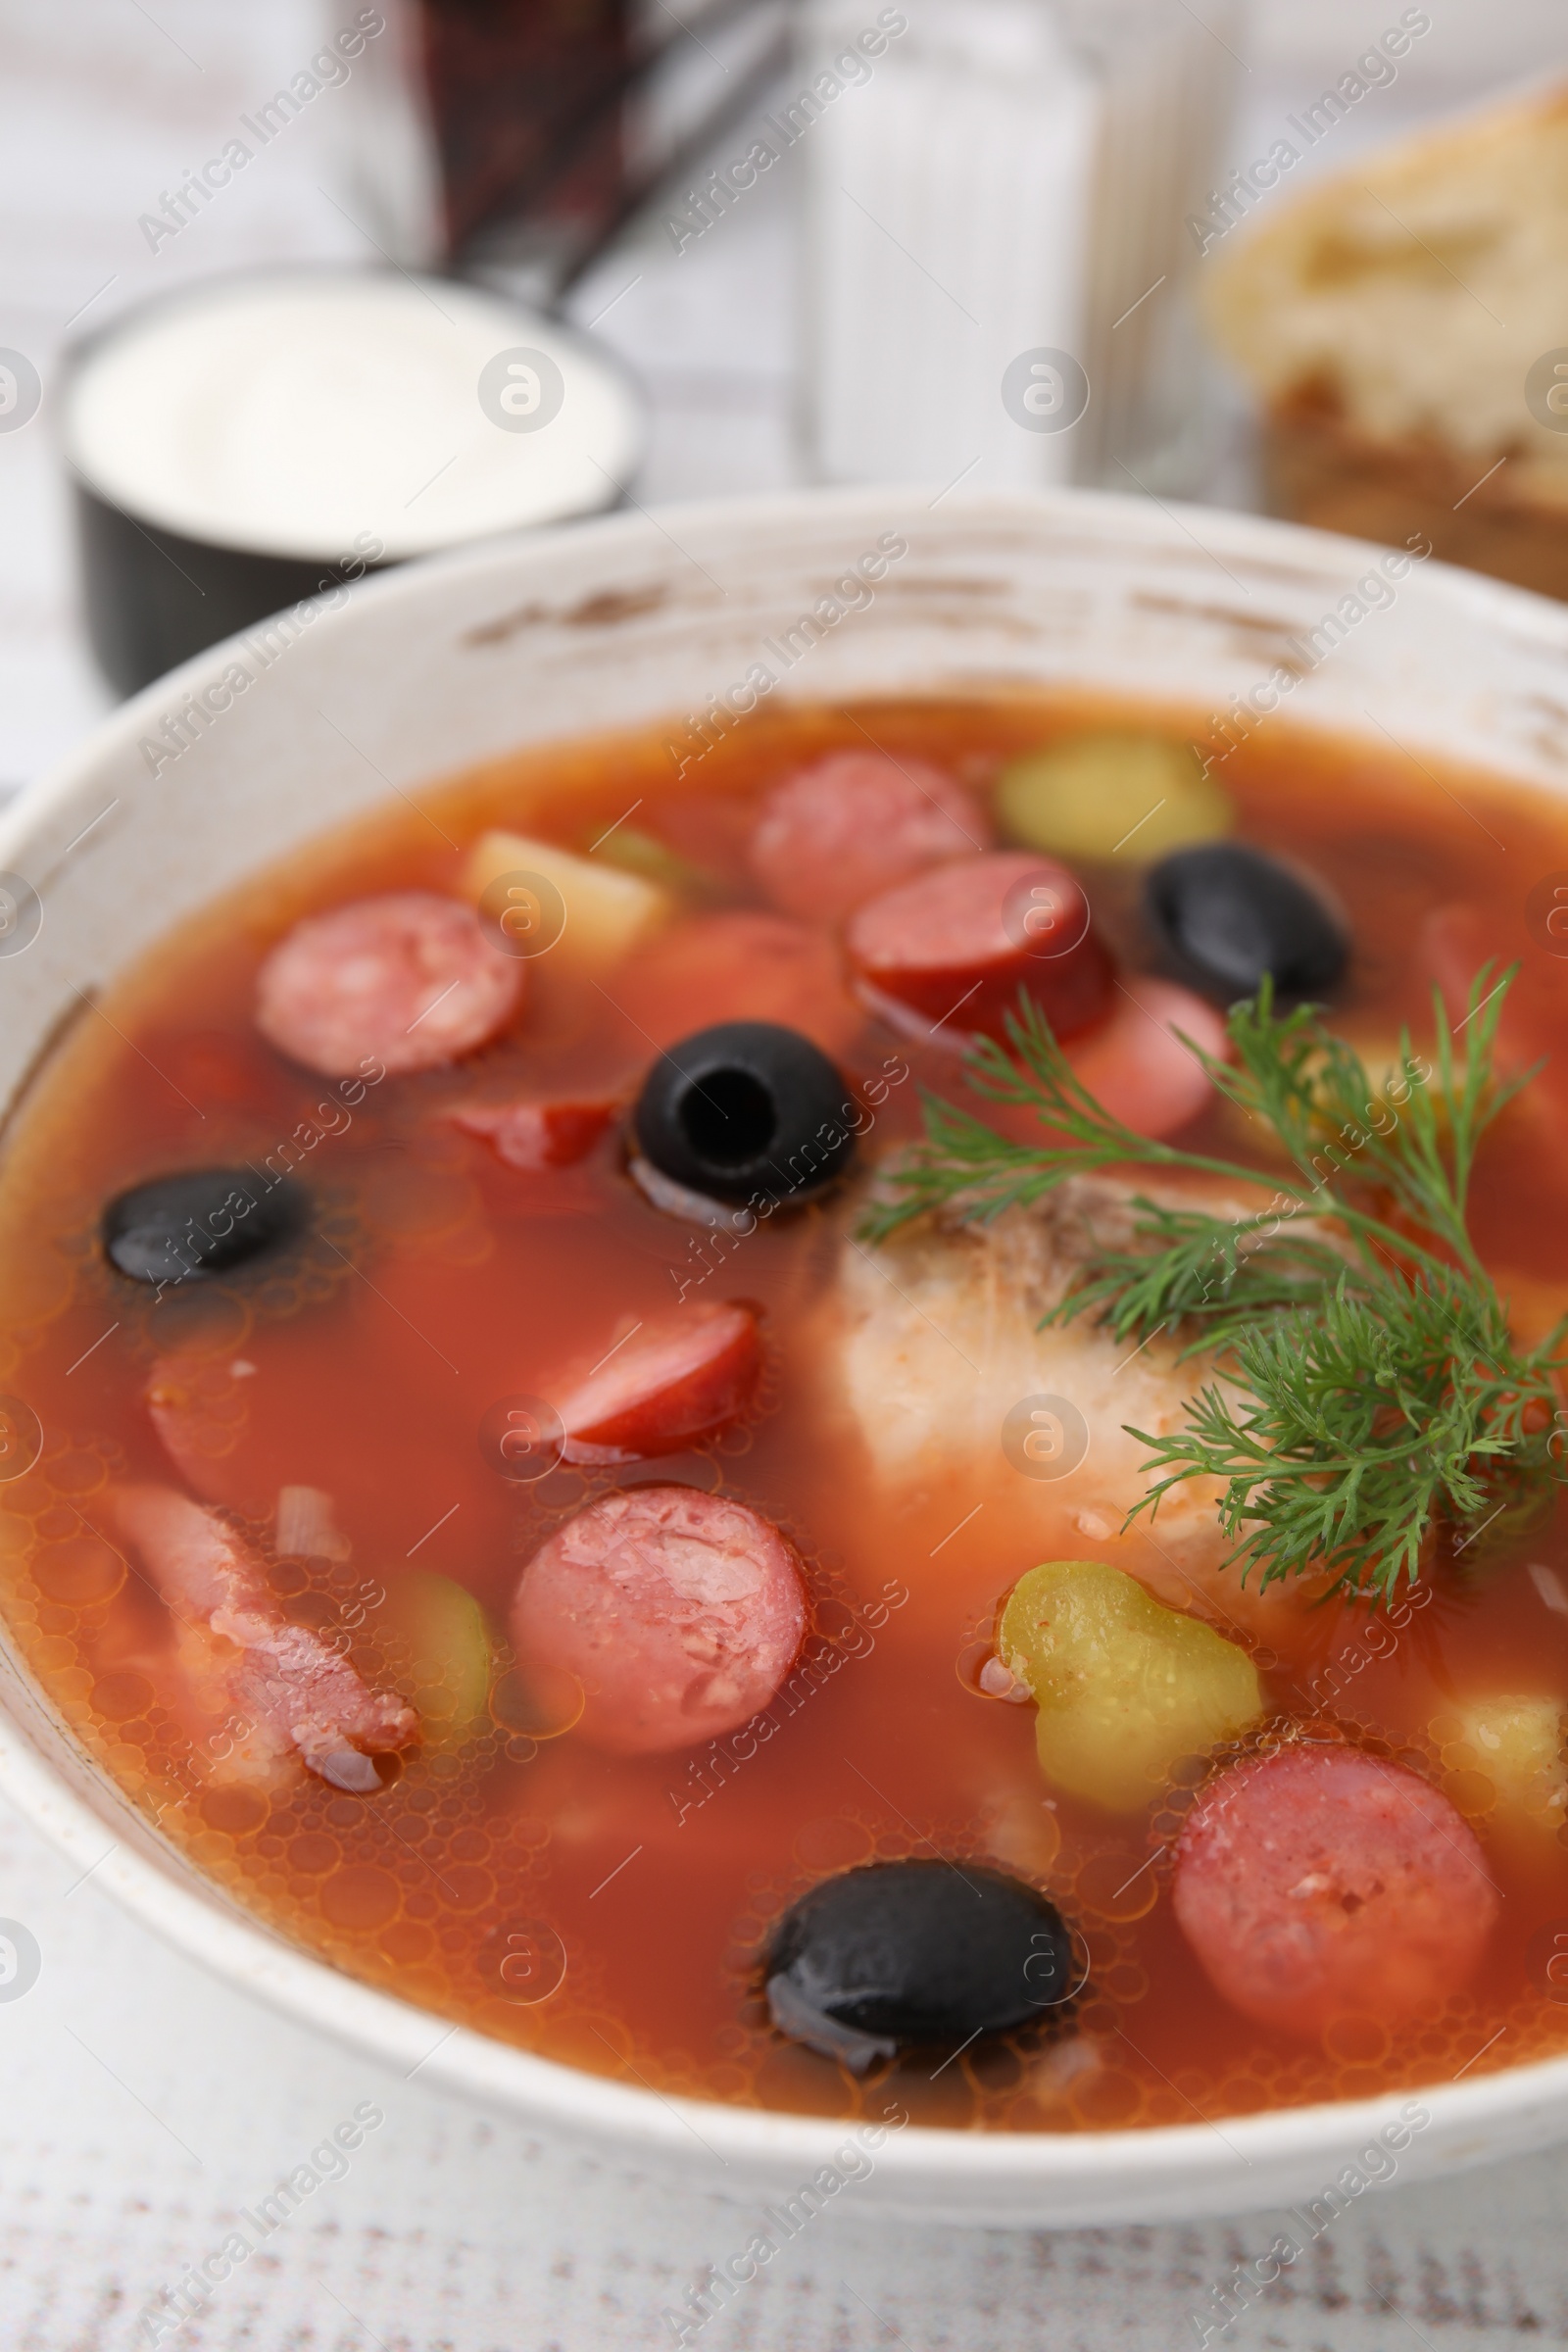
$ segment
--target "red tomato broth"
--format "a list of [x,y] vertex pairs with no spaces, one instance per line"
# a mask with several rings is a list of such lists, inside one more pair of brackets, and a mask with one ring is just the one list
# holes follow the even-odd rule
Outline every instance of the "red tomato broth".
[[[574,1165],[523,1174],[443,1115],[448,1106],[523,1093],[634,1091],[649,1052],[631,1016],[537,961],[516,1031],[458,1067],[374,1082],[300,1161],[324,1233],[281,1273],[212,1280],[154,1305],[102,1262],[96,1224],[106,1198],[167,1168],[263,1161],[335,1092],[275,1055],[250,1022],[259,959],[297,917],[383,890],[456,890],[466,845],[500,822],[584,850],[640,796],[635,823],[712,875],[692,911],[762,905],[741,853],[747,799],[822,752],[879,745],[983,789],[1006,755],[1091,724],[1127,725],[1125,708],[1025,699],[761,713],[675,783],[662,732],[554,748],[497,763],[326,838],[177,929],[74,1026],[15,1119],[0,1179],[0,1375],[49,1432],[39,1468],[0,1489],[0,1599],[30,1668],[85,1744],[202,1869],[289,1937],[355,1975],[546,2055],[671,2091],[849,2115],[865,2093],[833,2064],[775,2035],[756,1993],[756,1958],[771,1919],[820,1876],[878,1855],[985,1856],[1047,1886],[1088,1943],[1076,2040],[983,2043],[936,2074],[919,2058],[896,2070],[915,2121],[1034,2130],[1167,2123],[1448,2079],[1505,2027],[1475,2072],[1568,2047],[1568,2024],[1530,1954],[1568,1908],[1568,1850],[1493,1841],[1455,1703],[1499,1689],[1568,1697],[1568,1620],[1547,1609],[1526,1560],[1568,1571],[1563,1506],[1498,1566],[1441,1570],[1435,1599],[1388,1640],[1365,1609],[1301,1609],[1290,1661],[1259,1657],[1271,1707],[1413,1763],[1472,1812],[1505,1903],[1483,1970],[1436,2024],[1321,2052],[1255,2029],[1218,1999],[1173,1925],[1163,1855],[1207,1766],[1198,1759],[1149,1816],[1115,1817],[1046,1788],[1033,1752],[1033,1710],[979,1695],[970,1670],[1007,1589],[1042,1553],[1038,1520],[943,1470],[888,1503],[814,1375],[814,1350],[852,1200],[834,1198],[728,1238],[659,1213],[629,1180],[612,1131]],[[206,1431],[202,1494],[240,1512],[260,1544],[280,1485],[324,1488],[354,1549],[336,1568],[276,1561],[272,1583],[291,1615],[341,1631],[366,1680],[397,1683],[409,1662],[376,1619],[406,1563],[459,1580],[482,1602],[499,1645],[520,1568],[550,1531],[594,1495],[646,1479],[723,1488],[779,1524],[806,1561],[816,1629],[761,1738],[630,1759],[520,1730],[502,1676],[487,1732],[456,1752],[429,1743],[369,1802],[311,1779],[279,1799],[211,1784],[158,1683],[168,1612],[102,1539],[94,1498],[112,1479],[172,1477],[143,1396],[154,1362],[185,1350],[256,1365]],[[1243,836],[1324,876],[1345,904],[1356,948],[1334,1016],[1358,1041],[1431,1036],[1421,927],[1435,905],[1468,906],[1501,956],[1524,956],[1519,1024],[1549,1021],[1561,974],[1525,929],[1527,883],[1568,862],[1568,811],[1467,774],[1452,804],[1403,761],[1266,728],[1223,765]],[[678,1456],[506,1486],[480,1452],[478,1425],[498,1397],[538,1392],[629,1319],[667,1313],[684,1281],[694,1298],[745,1299],[762,1312],[762,1387],[740,1426]],[[1476,1173],[1476,1232],[1543,1323],[1568,1279],[1568,1230],[1549,1070]],[[957,1064],[869,1021],[841,1059],[853,1083],[896,1069],[872,1129],[876,1148],[916,1131],[918,1078],[953,1095]],[[1084,869],[1097,921],[1116,953],[1142,968],[1133,873]],[[556,1938],[566,1975],[550,1998],[520,2002],[510,1950],[550,1957]],[[1235,1154],[1236,1127],[1212,1107],[1188,1135]],[[1058,1557],[1093,1553],[1064,1497]],[[1245,1594],[1205,1613],[1225,1632],[1248,1620]]]

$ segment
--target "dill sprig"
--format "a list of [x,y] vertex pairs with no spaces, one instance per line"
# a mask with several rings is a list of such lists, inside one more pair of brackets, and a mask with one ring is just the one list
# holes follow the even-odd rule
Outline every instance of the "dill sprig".
[[1517,965],[1494,982],[1491,964],[1478,973],[1456,1031],[1436,990],[1433,1061],[1415,1054],[1406,1029],[1384,1093],[1373,1088],[1361,1059],[1310,1005],[1277,1013],[1269,986],[1229,1012],[1230,1060],[1218,1060],[1185,1039],[1223,1097],[1278,1142],[1292,1167],[1286,1176],[1141,1137],[1107,1112],[1077,1079],[1039,1009],[1026,996],[1005,1021],[1006,1043],[982,1039],[968,1056],[969,1085],[984,1098],[1036,1111],[1050,1140],[1022,1145],[927,1093],[924,1143],[890,1176],[867,1228],[879,1240],[917,1215],[947,1206],[984,1222],[1096,1169],[1139,1167],[1200,1174],[1248,1188],[1278,1182],[1268,1207],[1227,1215],[1133,1196],[1129,1244],[1093,1249],[1049,1323],[1090,1312],[1121,1342],[1165,1330],[1211,1358],[1216,1376],[1190,1398],[1185,1426],[1166,1438],[1130,1430],[1150,1450],[1150,1485],[1127,1524],[1195,1477],[1221,1481],[1220,1519],[1244,1577],[1256,1566],[1262,1584],[1320,1568],[1349,1589],[1391,1593],[1401,1577],[1416,1580],[1440,1526],[1464,1549],[1504,1507],[1521,1483],[1551,1476],[1565,1317],[1534,1350],[1515,1348],[1501,1299],[1469,1236],[1466,1207],[1477,1149],[1489,1126],[1537,1070],[1502,1080],[1493,1068],[1496,1029]]

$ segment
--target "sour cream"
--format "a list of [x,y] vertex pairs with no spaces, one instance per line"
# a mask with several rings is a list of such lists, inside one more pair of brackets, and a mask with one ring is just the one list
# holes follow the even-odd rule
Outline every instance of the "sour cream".
[[74,370],[66,405],[67,452],[84,483],[121,511],[199,542],[327,563],[368,533],[394,561],[500,531],[593,512],[613,504],[640,455],[640,404],[623,374],[590,343],[552,320],[479,289],[444,279],[326,269],[247,274],[210,283],[136,313],[93,343]]
[[637,467],[643,440],[642,403],[627,376],[594,342],[547,317],[472,285],[396,270],[287,268],[216,278],[126,314],[76,352],[62,401],[65,450],[76,489],[84,610],[99,666],[122,692],[131,692],[191,656],[285,608],[355,581],[368,568],[519,528],[563,521],[614,506]]

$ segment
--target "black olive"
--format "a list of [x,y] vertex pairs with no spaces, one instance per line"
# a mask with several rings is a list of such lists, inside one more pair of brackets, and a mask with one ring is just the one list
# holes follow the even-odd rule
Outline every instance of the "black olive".
[[1198,989],[1225,1004],[1255,994],[1266,975],[1282,998],[1304,998],[1331,990],[1344,973],[1348,943],[1330,909],[1293,871],[1261,852],[1242,843],[1220,842],[1178,851],[1152,868],[1146,880],[1146,910],[1178,971]]
[[113,1200],[103,1213],[101,1229],[105,1253],[122,1274],[152,1285],[174,1283],[223,1272],[279,1248],[306,1228],[310,1214],[310,1197],[299,1183],[286,1177],[268,1185],[248,1168],[180,1171],[134,1187]]
[[1062,2015],[1073,1986],[1070,1936],[1056,1908],[1038,1890],[999,1872],[966,1861],[911,1860],[867,1865],[820,1883],[793,1905],[775,1929],[766,1957],[766,1990],[773,2023],[781,2032],[858,2070],[910,2045],[960,2044],[974,2036]]
[[729,1202],[744,1202],[758,1192],[778,1199],[815,1194],[843,1172],[854,1153],[853,1100],[839,1071],[810,1040],[785,1025],[738,1020],[705,1029],[671,1047],[653,1067],[636,1103],[633,1126],[642,1154],[661,1174],[692,1192]]

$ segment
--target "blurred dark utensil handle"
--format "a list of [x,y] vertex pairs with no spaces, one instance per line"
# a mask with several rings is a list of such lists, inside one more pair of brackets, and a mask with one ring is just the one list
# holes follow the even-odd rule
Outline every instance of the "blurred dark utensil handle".
[[[633,53],[625,0],[585,0],[564,26],[541,22],[549,13],[530,6],[498,8],[492,0],[421,0],[423,69],[442,168],[449,270],[462,275],[510,257],[508,249],[531,244],[530,261],[548,276],[546,299],[559,301],[662,187],[693,172],[731,122],[759,103],[789,59],[796,0],[715,0]],[[623,132],[626,109],[643,97],[689,40],[701,46],[750,16],[778,22],[763,48],[641,170],[628,170]]]

